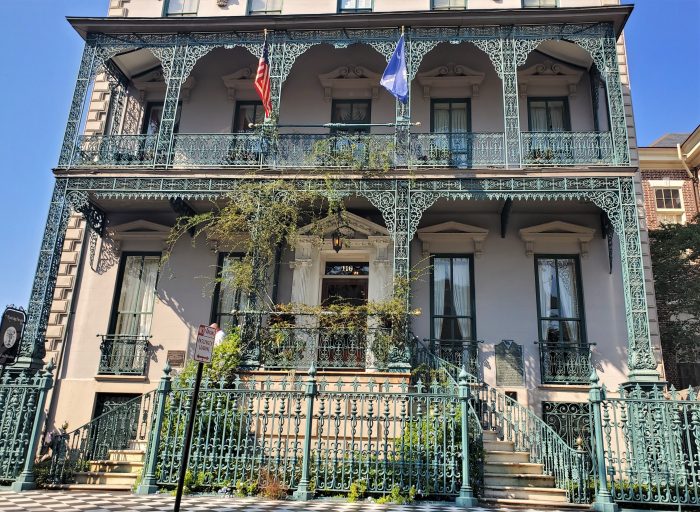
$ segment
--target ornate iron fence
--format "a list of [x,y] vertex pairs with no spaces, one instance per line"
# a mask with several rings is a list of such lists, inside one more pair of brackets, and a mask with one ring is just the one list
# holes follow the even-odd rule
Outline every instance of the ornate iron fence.
[[599,445],[604,456],[597,477],[603,472],[607,486],[615,501],[633,504],[665,504],[683,508],[700,507],[700,400],[697,391],[690,389],[686,392],[679,392],[672,388],[668,391],[658,386],[645,391],[638,386],[632,389],[619,388],[617,397],[606,397],[606,389],[602,389],[602,401],[595,404],[601,411],[598,416],[600,421],[596,434],[601,437]]
[[141,376],[146,375],[150,352],[150,336],[132,335],[97,335],[103,339],[100,346],[101,353],[98,374],[109,375],[137,375]]
[[526,166],[560,166],[583,165],[615,165],[612,137],[610,132],[521,132],[522,152],[522,163]]
[[52,386],[51,372],[54,366],[50,364],[45,371],[17,370],[6,369],[0,378],[0,481],[5,482],[15,480],[23,470],[31,472],[41,426],[40,417],[43,411],[46,393]]
[[[396,485],[405,491],[412,487],[420,494],[438,496],[455,496],[460,493],[463,455],[462,436],[462,406],[453,386],[433,382],[428,386],[398,381],[351,378],[345,379],[317,379],[314,366],[304,380],[293,374],[260,382],[237,379],[231,384],[204,381],[200,393],[188,468],[204,488],[258,482],[261,476],[275,480],[288,490],[297,490],[298,496],[308,498],[311,489],[321,492],[348,492],[353,482],[362,481],[370,493],[389,493]],[[153,421],[157,432],[157,482],[162,485],[176,485],[182,452],[182,438],[189,409],[192,389],[190,384],[184,388],[175,386],[167,395],[167,400],[156,414],[162,414],[162,422]]]
[[153,418],[155,391],[150,392],[136,397],[115,407],[73,431],[53,436],[51,443],[52,456],[50,469],[47,478],[48,482],[58,484],[74,482],[76,473],[88,471],[92,461],[106,461],[110,450],[120,450],[132,448],[134,443],[145,442],[150,431],[150,423]]
[[588,343],[546,342],[535,342],[539,345],[541,379],[543,384],[588,384],[591,372],[590,356],[592,344]]
[[413,167],[454,167],[467,169],[481,167],[500,167],[505,166],[505,154],[504,133],[412,133],[410,137],[410,162]]
[[443,360],[451,364],[454,380],[463,366],[469,375],[475,377],[478,381],[483,374],[479,362],[479,356],[478,345],[483,342],[475,340],[447,339],[425,339],[428,351]]
[[137,167],[153,167],[155,160],[155,154],[157,135],[126,135],[85,135],[78,138],[76,150],[73,155],[72,166],[103,166],[118,167],[122,166]]

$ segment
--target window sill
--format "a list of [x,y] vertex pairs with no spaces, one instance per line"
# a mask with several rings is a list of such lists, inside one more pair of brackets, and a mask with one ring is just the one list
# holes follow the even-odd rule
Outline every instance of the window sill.
[[100,374],[95,376],[95,381],[110,382],[145,382],[148,380],[147,376],[137,375],[122,375],[104,374]]

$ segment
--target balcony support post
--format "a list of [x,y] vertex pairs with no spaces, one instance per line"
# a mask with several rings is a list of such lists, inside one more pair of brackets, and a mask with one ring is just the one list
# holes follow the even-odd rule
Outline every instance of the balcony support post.
[[96,56],[96,48],[89,38],[85,45],[82,56],[72,100],[65,132],[58,163],[58,168],[66,168],[70,167],[73,157],[75,151],[77,138],[81,123],[85,103],[90,84],[95,74]]
[[22,339],[16,367],[38,369],[42,367],[45,354],[45,335],[57,277],[59,264],[71,209],[67,189],[68,181],[64,178],[58,178],[55,183],[54,190],[51,200],[43,238],[41,243],[39,257],[27,311],[27,322]]

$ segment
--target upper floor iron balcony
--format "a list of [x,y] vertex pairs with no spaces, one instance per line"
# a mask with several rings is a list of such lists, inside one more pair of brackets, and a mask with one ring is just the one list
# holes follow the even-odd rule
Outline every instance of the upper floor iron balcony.
[[[412,27],[406,31],[406,64],[410,86],[409,101],[400,103],[378,84],[399,37],[401,27],[358,28],[353,26],[339,30],[270,30],[268,37],[273,113],[267,118],[252,83],[264,43],[261,32],[143,34],[102,19],[103,27],[120,33],[86,33],[87,43],[58,168],[165,168],[334,169],[379,170],[422,168],[480,169],[491,168],[629,166],[627,127],[615,44],[618,12],[606,23],[490,26]],[[159,20],[174,30],[171,20]]]

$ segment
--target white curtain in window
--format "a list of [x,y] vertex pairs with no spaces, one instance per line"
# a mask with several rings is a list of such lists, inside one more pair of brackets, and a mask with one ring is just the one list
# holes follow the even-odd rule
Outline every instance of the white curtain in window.
[[449,110],[443,105],[435,105],[433,113],[433,124],[435,133],[450,133],[450,119]]
[[[233,263],[241,258],[227,256],[224,259],[220,276],[221,280],[219,286],[218,309],[217,314],[222,315],[230,315],[240,307],[240,291],[232,283],[234,268]],[[222,319],[228,322],[227,326],[221,325],[219,326],[226,332],[228,332],[227,327],[230,331],[230,323],[233,319],[229,316],[226,316]]]
[[467,113],[466,106],[462,107],[454,107],[452,110],[452,132],[457,133],[463,133],[467,132]]
[[[444,300],[447,280],[449,277],[449,260],[444,258],[434,258],[433,267],[434,280],[433,285],[433,298],[434,315],[444,315],[445,304]],[[433,317],[434,333],[435,338],[440,338],[442,332],[443,322],[443,318]]]
[[[540,300],[540,316],[545,318],[558,316],[558,312],[552,309],[552,297],[556,295],[556,277],[555,260],[549,259],[539,259],[538,264],[539,296]],[[544,340],[548,340],[548,333],[549,329],[552,325],[556,325],[556,322],[542,321],[542,335]]]
[[547,112],[546,105],[541,102],[532,102],[530,105],[530,114],[531,118],[530,120],[531,130],[535,132],[544,132],[549,131],[548,127],[547,116]]
[[553,102],[549,104],[549,112],[551,124],[551,131],[557,132],[564,131],[564,107],[562,102]]
[[[470,278],[468,260],[465,258],[455,258],[453,261],[453,301],[455,309],[455,314],[459,317],[465,317],[470,315],[470,298],[471,294],[470,287]],[[471,335],[471,331],[468,318],[457,318],[461,335],[461,339],[470,339]]]
[[[578,297],[576,286],[575,262],[571,259],[557,260],[559,294],[560,316],[566,318],[579,318],[579,308],[577,303]],[[565,321],[566,331],[563,338],[567,341],[579,341],[577,321]]]
[[155,291],[160,260],[160,256],[128,256],[125,264],[118,308],[118,316],[114,334],[143,335],[149,335],[155,296]]

